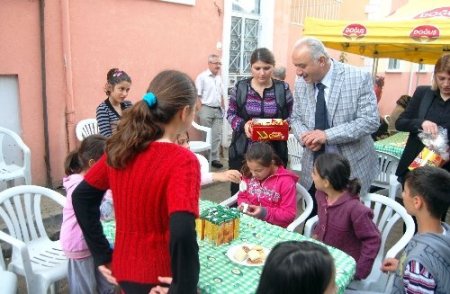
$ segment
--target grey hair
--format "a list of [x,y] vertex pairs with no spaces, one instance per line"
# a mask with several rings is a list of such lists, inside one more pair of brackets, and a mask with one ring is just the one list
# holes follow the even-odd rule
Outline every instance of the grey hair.
[[313,60],[318,61],[320,57],[324,56],[325,57],[327,62],[329,61],[330,57],[325,48],[324,44],[318,39],[310,37],[305,37],[299,40],[298,40],[294,46],[294,49],[298,49],[304,46],[307,46],[310,50],[311,55],[313,59]]
[[215,60],[213,59],[220,59],[220,57],[216,54],[210,54],[208,57],[208,62],[211,62]]
[[278,79],[283,80],[286,78],[286,68],[281,66],[279,67],[274,67],[272,76]]

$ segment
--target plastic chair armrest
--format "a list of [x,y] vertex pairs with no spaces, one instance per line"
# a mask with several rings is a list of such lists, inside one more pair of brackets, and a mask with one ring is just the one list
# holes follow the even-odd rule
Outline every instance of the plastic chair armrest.
[[318,216],[316,215],[308,220],[305,224],[304,232],[304,236],[309,237],[313,236],[312,235],[312,231],[317,223],[318,221]]

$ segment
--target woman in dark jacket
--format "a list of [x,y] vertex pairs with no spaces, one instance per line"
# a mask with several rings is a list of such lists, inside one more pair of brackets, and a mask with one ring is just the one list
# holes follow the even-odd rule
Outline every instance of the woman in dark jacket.
[[[419,132],[421,131],[437,135],[439,126],[447,129],[449,140],[450,138],[450,53],[438,59],[435,66],[432,86],[418,86],[411,100],[406,109],[397,120],[395,125],[397,130],[409,132],[409,136],[403,153],[396,172],[399,182],[403,184],[405,175],[408,171],[408,167],[424,147],[418,136]],[[450,172],[450,162],[447,162],[441,167]]]

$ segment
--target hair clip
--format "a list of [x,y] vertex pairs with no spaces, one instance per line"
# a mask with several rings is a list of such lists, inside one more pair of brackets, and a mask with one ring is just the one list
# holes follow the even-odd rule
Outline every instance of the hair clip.
[[114,72],[113,77],[120,77],[122,75],[123,71],[117,70],[119,71]]
[[157,100],[157,98],[153,92],[147,92],[143,97],[143,99],[147,104],[150,108],[156,104]]

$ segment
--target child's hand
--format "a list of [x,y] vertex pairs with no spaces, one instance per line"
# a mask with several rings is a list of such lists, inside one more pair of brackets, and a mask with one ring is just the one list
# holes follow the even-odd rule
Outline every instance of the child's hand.
[[105,277],[108,282],[114,285],[118,286],[118,283],[114,276],[113,276],[111,271],[110,268],[110,264],[105,264],[107,265],[102,265],[98,266],[98,269],[101,274]]
[[160,285],[152,288],[149,294],[165,294],[169,292],[169,287],[172,281],[172,277],[158,277],[159,282],[163,283],[161,284],[165,284],[164,286]]
[[397,270],[398,266],[399,260],[394,258],[386,258],[382,263],[381,267],[381,271],[385,272],[383,273],[389,272],[393,272]]
[[248,204],[250,205],[248,205],[247,214],[256,218],[262,219],[265,217],[266,213],[266,209],[260,206]]
[[228,170],[226,171],[213,173],[213,180],[216,182],[231,182],[239,184],[242,176],[240,172],[236,170]]
[[246,203],[241,203],[238,207],[238,209],[244,213],[247,213],[249,205]]

